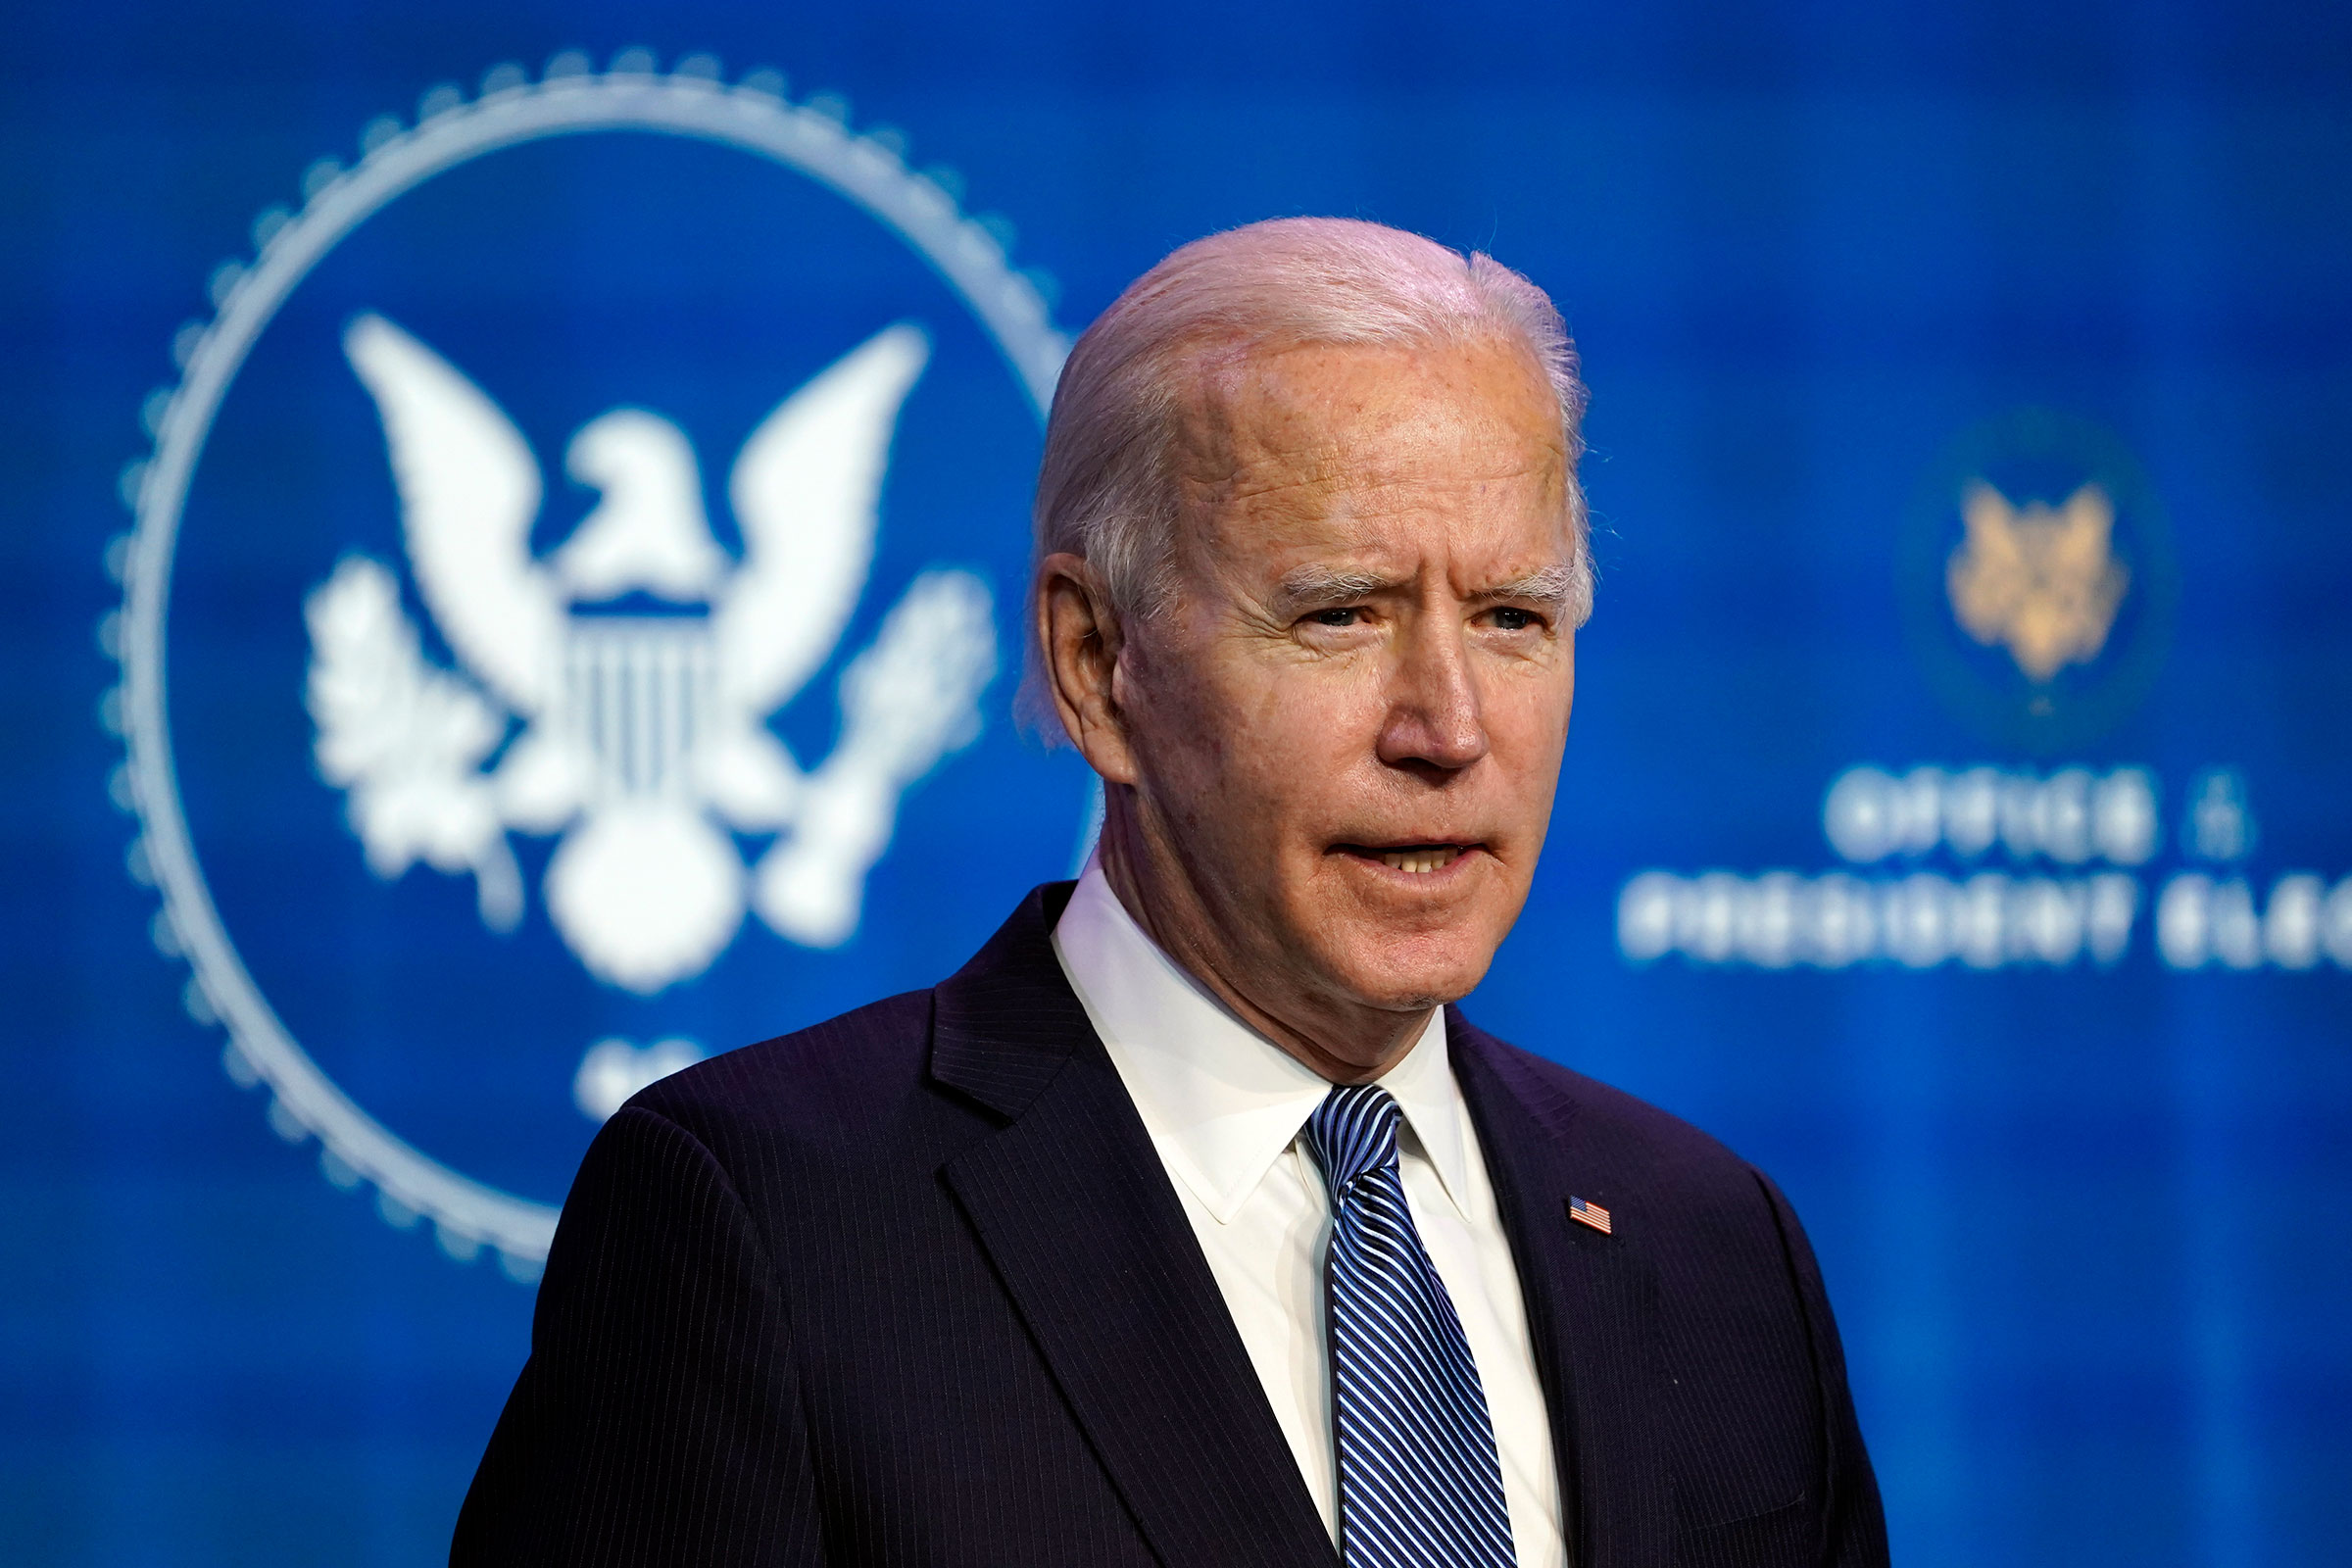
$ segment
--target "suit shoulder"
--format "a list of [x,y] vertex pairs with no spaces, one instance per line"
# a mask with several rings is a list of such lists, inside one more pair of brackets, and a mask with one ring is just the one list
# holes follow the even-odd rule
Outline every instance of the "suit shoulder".
[[1611,1165],[1638,1168],[1652,1178],[1668,1178],[1678,1187],[1730,1187],[1745,1201],[1756,1198],[1759,1173],[1740,1154],[1698,1127],[1625,1091],[1464,1024],[1462,1031],[1493,1065],[1497,1077],[1533,1105],[1571,1106],[1576,1139]]
[[715,1150],[744,1136],[829,1141],[869,1133],[896,1120],[923,1085],[933,1010],[933,993],[926,988],[890,997],[808,1027],[717,1055],[660,1080],[641,1091],[627,1103],[674,1122]]
[[1533,1115],[1518,1125],[1551,1145],[1552,1169],[1577,1183],[1578,1195],[1619,1213],[1657,1240],[1658,1255],[1670,1279],[1703,1295],[1722,1290],[1725,1279],[1773,1280],[1776,1301],[1789,1285],[1795,1225],[1763,1173],[1713,1136],[1671,1113],[1605,1083],[1474,1031],[1468,1031],[1470,1052],[1500,1089]]

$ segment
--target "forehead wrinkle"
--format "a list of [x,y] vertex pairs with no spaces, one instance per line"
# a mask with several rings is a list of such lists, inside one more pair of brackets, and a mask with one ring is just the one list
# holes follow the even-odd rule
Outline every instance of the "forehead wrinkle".
[[1555,466],[1546,463],[1506,463],[1488,468],[1456,464],[1443,473],[1418,473],[1380,466],[1334,444],[1308,452],[1270,450],[1261,443],[1253,453],[1225,448],[1220,468],[1189,467],[1177,476],[1186,503],[1214,513],[1258,511],[1301,520],[1349,524],[1440,507],[1474,505],[1494,487],[1533,476],[1543,485],[1546,504],[1564,508]]
[[[1447,363],[1487,345],[1431,344],[1417,346],[1299,344],[1254,350],[1224,343],[1195,357],[1179,413],[1176,468],[1186,490],[1215,503],[1245,502],[1291,493],[1373,495],[1396,487],[1473,489],[1545,470],[1542,477],[1555,482],[1565,460],[1558,433],[1546,416],[1532,453],[1522,445],[1518,399],[1464,384],[1461,367]],[[1360,370],[1389,366],[1377,382],[1411,390],[1402,398],[1382,397],[1368,385],[1318,386],[1295,373],[1300,356],[1333,356]],[[1413,431],[1448,431],[1432,444],[1411,439]]]
[[[1172,546],[1193,570],[1227,579],[1245,558],[1278,539],[1341,561],[1393,554],[1403,523],[1421,540],[1503,496],[1564,514],[1563,454],[1552,422],[1522,430],[1516,401],[1489,386],[1467,386],[1457,368],[1415,355],[1355,349],[1336,355],[1350,374],[1322,386],[1294,372],[1304,366],[1290,354],[1208,353],[1193,360],[1176,415],[1167,472],[1181,522]],[[1227,581],[1265,613],[1286,606],[1292,614],[1407,586],[1421,571],[1385,575],[1334,567],[1276,583]],[[1534,572],[1484,595],[1550,606],[1567,598]],[[1392,399],[1384,392],[1400,382],[1404,395]]]
[[[1251,409],[1235,383],[1238,366],[1212,367],[1196,377],[1191,395],[1183,401],[1173,448],[1173,477],[1186,504],[1213,513],[1250,502],[1284,505],[1287,497],[1301,496],[1303,500],[1287,502],[1286,508],[1311,517],[1329,509],[1315,500],[1346,484],[1346,460],[1336,435],[1297,410],[1282,410],[1270,420],[1262,408]],[[1307,440],[1283,440],[1281,434],[1305,429]]]

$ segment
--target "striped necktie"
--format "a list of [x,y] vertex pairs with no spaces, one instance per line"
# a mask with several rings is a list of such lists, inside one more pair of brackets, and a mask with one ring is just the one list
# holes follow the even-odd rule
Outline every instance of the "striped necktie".
[[1306,1124],[1306,1138],[1331,1192],[1333,1226],[1325,1271],[1343,1561],[1348,1568],[1507,1568],[1515,1560],[1495,1441],[1480,1377],[1449,1296],[1417,1233],[1401,1184],[1396,1146],[1401,1112],[1394,1098],[1377,1084],[1334,1088]]

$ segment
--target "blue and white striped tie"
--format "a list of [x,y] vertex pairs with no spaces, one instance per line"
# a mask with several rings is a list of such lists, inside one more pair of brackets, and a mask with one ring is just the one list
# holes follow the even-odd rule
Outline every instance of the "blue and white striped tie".
[[1495,1442],[1481,1380],[1451,1300],[1416,1230],[1401,1184],[1396,1146],[1401,1112],[1392,1095],[1375,1084],[1335,1088],[1307,1122],[1305,1135],[1330,1190],[1335,1218],[1325,1270],[1343,1560],[1347,1568],[1503,1568],[1515,1561]]

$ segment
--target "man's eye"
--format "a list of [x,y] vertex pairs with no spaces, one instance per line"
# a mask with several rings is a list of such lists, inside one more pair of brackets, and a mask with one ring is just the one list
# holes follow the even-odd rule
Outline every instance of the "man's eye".
[[1308,617],[1316,624],[1334,627],[1348,627],[1359,623],[1362,612],[1353,606],[1321,610],[1314,612]]
[[1528,629],[1537,623],[1537,617],[1531,611],[1510,607],[1499,607],[1493,612],[1494,623],[1499,630],[1514,631]]

